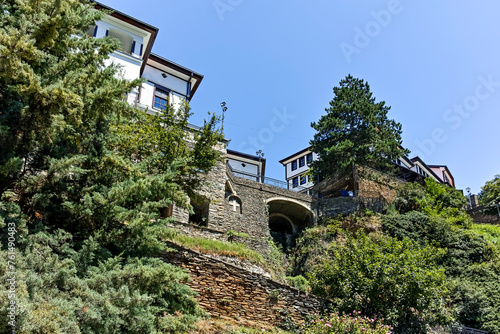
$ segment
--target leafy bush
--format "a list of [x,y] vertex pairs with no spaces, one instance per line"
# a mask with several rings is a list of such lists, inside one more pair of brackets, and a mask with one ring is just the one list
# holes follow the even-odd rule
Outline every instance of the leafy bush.
[[495,175],[494,179],[486,182],[481,191],[479,195],[479,203],[485,206],[485,213],[493,215],[498,215],[498,210],[496,206],[495,207],[495,202],[500,202],[500,175]]
[[361,333],[374,334],[388,334],[392,333],[392,327],[384,324],[384,319],[377,319],[377,317],[370,318],[361,315],[361,312],[355,310],[351,313],[347,314],[344,313],[340,314],[338,312],[322,315],[315,314],[313,318],[307,322],[304,326],[303,332],[306,334],[334,334],[338,333],[355,334]]
[[304,230],[296,242],[296,245],[289,254],[289,259],[290,266],[287,273],[291,276],[304,275],[307,273],[312,272],[317,266],[321,264],[327,252],[329,243],[335,241],[341,230],[340,222],[334,219],[332,223],[326,226],[319,226]]
[[290,276],[286,277],[286,283],[295,288],[305,292],[308,292],[309,288],[309,283],[307,279],[301,275],[299,275],[294,277]]
[[460,224],[467,227],[472,221],[465,211],[466,199],[462,193],[448,186],[438,183],[430,178],[426,178],[424,187],[417,183],[405,183],[398,188],[396,197],[394,202],[396,207],[401,214],[407,213],[411,211],[418,211],[442,217],[453,223]]
[[431,247],[423,247],[406,239],[402,241],[387,237],[371,238],[362,234],[356,237],[346,234],[342,242],[331,243],[328,252],[323,261],[310,275],[309,279],[314,293],[331,299],[341,312],[356,309],[367,315],[379,314],[384,316],[390,324],[396,328],[395,332],[408,333],[424,333],[426,325],[447,321],[449,315],[444,306],[448,290],[443,270],[437,268],[437,262],[443,255],[444,251]]
[[452,242],[454,231],[452,224],[448,222],[443,218],[437,216],[433,216],[417,211],[411,211],[404,214],[392,214],[384,216],[382,220],[384,232],[400,240],[406,238],[422,244],[431,243],[444,247]]
[[455,280],[455,286],[452,291],[452,296],[453,306],[456,312],[458,321],[463,324],[470,327],[486,330],[492,333],[500,333],[500,261],[498,260],[471,266],[462,272],[460,279]]
[[415,211],[412,211],[402,215],[396,214],[388,215],[383,218],[383,225],[384,231],[400,240],[407,238],[420,244],[425,245],[429,243],[445,249],[446,253],[441,262],[446,269],[446,274],[458,274],[471,265],[475,263],[481,263],[490,260],[494,253],[494,246],[486,240],[484,236],[480,235],[472,230],[460,227],[451,223],[444,218],[437,216]]

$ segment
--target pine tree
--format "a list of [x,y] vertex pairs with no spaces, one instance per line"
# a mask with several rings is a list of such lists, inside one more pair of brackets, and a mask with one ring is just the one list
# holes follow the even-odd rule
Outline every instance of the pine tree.
[[[190,112],[187,106],[173,117],[172,109],[159,116],[141,113],[125,102],[123,96],[140,84],[140,80],[128,81],[121,78],[117,66],[104,66],[109,54],[118,47],[118,41],[111,38],[96,39],[87,37],[86,32],[104,13],[95,11],[87,1],[71,0],[7,0],[0,3],[0,148],[0,237],[2,241],[2,260],[6,259],[5,247],[9,223],[15,225],[18,258],[23,265],[18,271],[20,307],[17,324],[21,332],[55,332],[67,333],[90,332],[111,333],[173,331],[177,328],[187,328],[200,313],[189,289],[181,283],[188,278],[183,271],[149,256],[165,249],[161,236],[165,233],[168,220],[159,218],[159,209],[172,204],[189,209],[187,195],[200,180],[201,174],[217,164],[221,155],[212,147],[222,139],[222,133],[216,129],[218,118],[213,115],[200,131],[193,134],[186,132]],[[0,316],[5,319],[8,299],[1,297],[0,302]],[[150,143],[146,134],[155,134]],[[4,296],[7,290],[0,288],[0,295]],[[46,309],[39,308],[43,300],[46,305]],[[6,271],[0,273],[5,280]]]
[[320,160],[313,162],[314,173],[322,178],[344,172],[346,168],[356,164],[365,165],[376,168],[387,169],[391,167],[391,158],[400,157],[408,153],[408,150],[402,148],[402,126],[393,120],[388,119],[387,114],[390,108],[384,101],[376,102],[368,84],[363,80],[348,75],[338,86],[333,88],[334,97],[330,103],[330,107],[325,109],[326,115],[321,116],[320,121],[310,124],[317,132],[311,142],[312,150],[320,155]]

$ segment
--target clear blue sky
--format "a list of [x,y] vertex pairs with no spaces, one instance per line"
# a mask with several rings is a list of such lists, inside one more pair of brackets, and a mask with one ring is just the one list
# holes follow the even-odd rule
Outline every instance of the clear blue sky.
[[224,128],[226,137],[231,140],[229,148],[251,154],[262,148],[267,160],[267,176],[284,180],[284,170],[278,160],[308,146],[314,132],[309,123],[319,119],[333,96],[332,88],[349,73],[368,81],[377,101],[383,100],[392,107],[388,116],[403,124],[403,145],[412,151],[410,158],[418,154],[427,164],[446,164],[452,172],[459,190],[471,187],[476,194],[487,180],[500,173],[499,114],[497,107],[500,103],[500,1],[409,1],[337,1],[191,0],[105,0],[104,4],[151,24],[161,29],[152,51],[206,76],[191,103],[195,115],[191,123],[200,124],[208,111],[220,112],[220,102],[225,101],[228,107]]

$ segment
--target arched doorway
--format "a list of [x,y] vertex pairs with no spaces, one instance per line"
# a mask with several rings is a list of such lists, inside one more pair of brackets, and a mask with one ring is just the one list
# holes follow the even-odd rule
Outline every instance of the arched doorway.
[[272,198],[265,201],[269,211],[269,225],[270,233],[276,243],[282,246],[283,250],[287,253],[295,244],[295,240],[301,231],[310,226],[314,226],[314,213],[304,204],[294,200],[285,198]]

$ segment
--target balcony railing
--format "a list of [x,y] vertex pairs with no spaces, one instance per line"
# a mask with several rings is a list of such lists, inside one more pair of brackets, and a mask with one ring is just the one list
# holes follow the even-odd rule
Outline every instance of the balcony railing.
[[293,191],[299,193],[303,193],[307,195],[312,195],[312,189],[300,186],[293,187],[292,185],[285,181],[275,179],[267,177],[263,177],[256,174],[243,171],[235,169],[227,162],[226,164],[228,169],[234,176],[255,181],[261,183],[287,190]]

